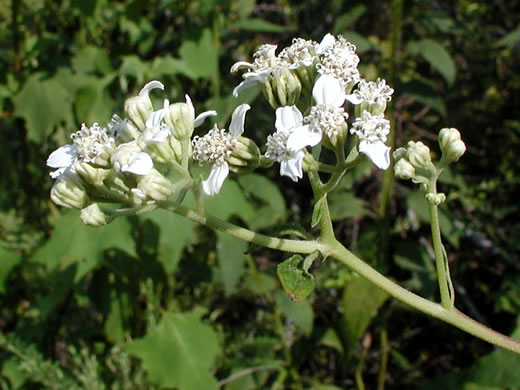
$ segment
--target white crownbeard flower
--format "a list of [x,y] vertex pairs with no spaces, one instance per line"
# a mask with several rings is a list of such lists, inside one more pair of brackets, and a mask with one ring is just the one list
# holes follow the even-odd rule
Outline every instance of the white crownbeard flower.
[[353,92],[353,94],[345,96],[347,100],[354,104],[358,104],[365,103],[371,106],[376,106],[384,108],[386,108],[386,103],[390,101],[394,90],[386,84],[386,80],[378,78],[376,81],[367,81],[363,79],[360,80],[357,86],[357,90]]
[[318,72],[323,75],[331,75],[341,80],[345,86],[350,87],[357,83],[360,77],[357,67],[359,63],[359,58],[355,52],[356,46],[346,40],[341,35],[335,38],[330,34],[327,34],[318,47],[317,52],[320,56],[320,61],[317,65]]
[[230,72],[235,72],[243,68],[247,68],[248,72],[243,75],[244,80],[233,90],[233,96],[237,97],[241,91],[258,85],[266,81],[271,74],[284,69],[293,69],[299,65],[290,64],[287,60],[275,55],[277,45],[264,44],[253,54],[254,62],[250,63],[243,61],[238,62],[233,65]]
[[246,112],[251,108],[248,104],[242,104],[234,110],[228,132],[223,129],[219,129],[216,125],[204,137],[195,136],[192,141],[193,149],[193,159],[197,161],[201,164],[208,163],[213,164],[210,173],[207,179],[202,181],[202,188],[205,193],[212,196],[219,192],[225,180],[229,173],[229,166],[226,159],[232,152],[236,144],[238,139],[244,131],[244,124]]
[[65,145],[59,148],[50,154],[47,160],[47,165],[52,168],[59,168],[55,171],[50,173],[51,178],[58,178],[69,167],[77,161],[92,163],[96,163],[99,158],[106,157],[105,155],[115,147],[114,138],[108,135],[106,129],[99,126],[98,123],[94,123],[92,127],[88,127],[83,124],[80,130],[74,133],[70,136],[73,142],[72,144]]
[[267,138],[267,149],[265,156],[270,159],[280,163],[280,175],[290,177],[295,183],[298,179],[303,177],[302,166],[302,162],[305,154],[302,149],[294,150],[288,148],[288,139],[296,130],[302,127],[303,123],[303,117],[299,110],[294,106],[279,107],[276,111],[276,116],[275,127],[277,131]]
[[350,131],[352,134],[356,134],[360,140],[359,147],[359,152],[367,155],[376,166],[381,169],[387,169],[390,164],[390,147],[386,146],[384,142],[386,142],[387,136],[390,131],[390,122],[386,119],[385,119],[383,114],[373,115],[367,111],[363,111],[361,117],[356,118]]
[[313,95],[316,105],[311,108],[311,112],[305,119],[306,126],[301,126],[292,133],[287,142],[288,147],[293,150],[299,150],[307,146],[314,146],[321,141],[323,134],[332,137],[338,134],[338,128],[344,124],[348,114],[344,112],[342,106],[345,100],[345,95],[342,83],[339,79],[330,75],[322,75],[317,80],[313,88]]

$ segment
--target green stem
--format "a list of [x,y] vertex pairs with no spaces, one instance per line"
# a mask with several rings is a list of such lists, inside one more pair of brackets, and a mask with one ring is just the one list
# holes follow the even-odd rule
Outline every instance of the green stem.
[[380,362],[380,366],[378,374],[378,383],[377,390],[384,390],[385,384],[385,377],[387,368],[388,358],[388,338],[386,329],[382,329],[380,339],[380,356],[381,354]]
[[257,245],[288,252],[304,254],[308,254],[318,250],[325,256],[327,255],[326,249],[329,248],[322,243],[315,240],[302,240],[282,239],[261,234],[235,225],[208,214],[200,214],[196,211],[190,208],[180,205],[176,205],[170,201],[160,202],[158,206],[185,217],[193,221],[226,233],[234,237],[257,244]]

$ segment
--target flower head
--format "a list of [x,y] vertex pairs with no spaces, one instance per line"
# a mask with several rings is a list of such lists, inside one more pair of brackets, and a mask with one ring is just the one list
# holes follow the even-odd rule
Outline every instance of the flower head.
[[193,149],[193,159],[197,161],[201,164],[208,163],[213,165],[208,179],[202,181],[202,187],[204,192],[209,195],[214,195],[220,191],[225,179],[229,173],[229,166],[226,158],[230,156],[239,138],[244,130],[244,124],[246,112],[251,108],[246,104],[242,104],[235,109],[232,115],[232,119],[228,131],[224,129],[220,129],[216,126],[205,135],[203,137],[195,136],[192,141]]
[[363,111],[362,115],[355,120],[351,129],[351,133],[357,135],[360,140],[359,147],[360,152],[368,156],[377,167],[381,169],[387,169],[390,164],[390,148],[385,145],[387,136],[390,131],[390,124],[388,120],[384,118],[384,114],[374,115],[367,111]]
[[303,177],[302,166],[303,159],[305,155],[302,149],[296,150],[288,148],[288,140],[291,135],[303,125],[303,117],[299,110],[294,106],[288,106],[286,107],[281,107],[276,110],[276,116],[275,127],[277,131],[268,137],[267,142],[267,149],[265,156],[270,159],[280,163],[280,175],[290,177],[295,183],[298,179]]

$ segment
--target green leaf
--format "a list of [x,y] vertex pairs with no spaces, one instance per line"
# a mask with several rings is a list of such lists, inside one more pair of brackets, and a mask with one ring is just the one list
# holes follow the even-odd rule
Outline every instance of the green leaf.
[[75,128],[74,117],[72,111],[72,103],[74,100],[74,92],[61,83],[56,77],[51,78],[47,75],[41,72],[36,72],[28,78],[19,92],[13,97],[14,109],[14,116],[24,119],[26,124],[28,140],[40,143],[53,132],[54,128],[59,125],[64,124],[69,127]]
[[184,248],[189,239],[192,238],[194,223],[182,217],[170,212],[163,210],[155,210],[142,216],[143,221],[149,220],[156,224],[159,228],[159,236],[157,250],[157,259],[164,267],[167,272],[174,272],[176,269]]
[[295,29],[294,26],[287,25],[287,26],[278,25],[259,18],[247,18],[236,22],[228,26],[228,30],[240,30],[260,32],[278,33],[281,32],[292,31]]
[[355,218],[365,216],[376,216],[369,208],[369,204],[364,200],[355,196],[349,191],[334,191],[329,194],[329,208],[332,220],[339,220],[347,218]]
[[232,293],[236,284],[239,280],[243,272],[246,257],[245,253],[249,244],[245,241],[237,239],[224,233],[218,232],[217,235],[217,252],[219,263],[220,274],[224,287],[224,291],[227,297]]
[[345,33],[349,26],[356,21],[367,12],[367,6],[363,4],[358,4],[353,6],[344,13],[337,16],[334,20],[334,25],[332,30],[334,34]]
[[345,339],[346,351],[347,357],[352,353],[358,342],[364,334],[371,321],[383,303],[388,299],[389,295],[383,290],[374,285],[364,278],[359,277],[349,281],[344,291],[342,299],[342,303],[344,311],[340,323],[342,334]]
[[203,389],[207,390],[218,389],[217,381],[209,372],[214,365],[215,359],[220,353],[217,335],[212,328],[200,320],[200,313],[165,313],[158,326],[144,337],[130,342],[126,347],[126,351],[140,358],[149,375],[150,380],[163,387],[176,388],[183,390]]
[[244,284],[247,289],[253,293],[257,295],[264,295],[268,294],[277,288],[278,284],[275,278],[268,274],[259,272],[254,272],[246,275],[244,279]]
[[210,29],[204,29],[198,42],[190,41],[186,40],[179,49],[179,53],[187,68],[191,69],[191,72],[195,78],[214,77],[218,77],[218,52]]
[[505,35],[504,37],[497,41],[494,45],[496,47],[504,46],[508,47],[512,47],[517,43],[520,41],[520,27],[518,27],[518,28]]
[[255,210],[245,197],[243,192],[235,181],[227,179],[218,194],[214,196],[208,196],[204,198],[205,206],[210,213],[222,219],[226,220],[233,216],[239,217],[247,223],[251,222],[256,216]]
[[402,84],[400,89],[402,93],[405,93],[416,99],[420,103],[429,106],[443,116],[447,115],[445,104],[436,87],[432,82],[421,78],[415,78],[410,81]]
[[325,197],[321,197],[315,204],[313,210],[311,221],[311,227],[314,227],[313,228],[319,224],[321,220],[323,213],[323,208],[328,199]]
[[131,311],[130,299],[127,292],[115,290],[113,287],[110,291],[110,310],[104,325],[104,332],[108,340],[114,344],[123,341],[126,333],[125,331],[129,317],[130,317]]
[[255,217],[250,221],[249,225],[253,230],[257,230],[271,226],[280,224],[285,222],[286,218],[286,208],[285,201],[277,185],[262,175],[253,173],[246,175],[242,175],[238,177],[238,183],[245,191],[247,196],[257,201],[256,213]]
[[277,274],[282,285],[289,298],[294,301],[300,301],[310,295],[314,289],[315,283],[313,274],[308,273],[309,264],[305,264],[305,259],[299,255],[294,255],[277,266]]
[[113,70],[110,58],[104,48],[89,45],[82,48],[77,52],[71,60],[72,67],[76,73],[97,73],[100,75],[111,73]]
[[14,251],[8,250],[0,246],[0,294],[6,293],[6,287],[5,283],[7,280],[12,269],[18,265],[22,260],[22,255]]
[[83,225],[79,219],[79,211],[71,210],[66,212],[57,220],[54,231],[50,239],[34,253],[30,260],[32,262],[45,264],[47,269],[51,270],[61,265],[63,267],[73,263],[77,264],[74,280],[79,281],[103,259],[103,252],[109,248],[117,248],[131,255],[135,255],[135,244],[131,237],[129,222],[123,218],[118,219],[106,226],[94,228],[89,226]]
[[288,298],[287,295],[279,291],[275,297],[276,304],[287,318],[293,321],[303,332],[306,336],[310,336],[313,328],[314,316],[312,305],[307,301],[296,302]]
[[438,43],[429,39],[424,39],[419,41],[413,41],[409,42],[407,49],[413,54],[419,55],[425,59],[428,63],[440,73],[450,86],[454,83],[456,75],[456,69],[454,61],[446,49]]
[[324,345],[334,349],[338,351],[339,353],[343,355],[344,353],[343,345],[336,331],[332,328],[327,328],[323,333],[319,339],[318,344]]

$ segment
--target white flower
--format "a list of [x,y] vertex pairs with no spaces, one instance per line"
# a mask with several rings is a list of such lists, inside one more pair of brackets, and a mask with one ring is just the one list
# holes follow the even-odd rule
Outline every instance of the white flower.
[[234,110],[228,132],[223,129],[219,129],[216,125],[204,137],[195,136],[192,141],[193,147],[193,159],[197,161],[201,164],[206,163],[211,163],[212,167],[208,178],[202,181],[202,188],[205,193],[209,195],[214,195],[218,193],[229,173],[229,166],[226,159],[232,152],[236,144],[238,139],[244,131],[244,124],[246,112],[251,108],[248,104],[242,104]]
[[111,153],[115,147],[114,138],[108,135],[106,129],[99,126],[98,123],[94,123],[92,127],[88,127],[83,124],[80,130],[74,133],[70,136],[73,142],[72,144],[65,145],[59,148],[50,154],[47,160],[47,165],[52,168],[59,168],[55,171],[50,173],[51,178],[56,178],[63,174],[67,168],[71,167],[76,161],[91,163],[98,165],[104,165],[107,163]]
[[316,105],[311,108],[311,112],[305,119],[306,126],[301,126],[292,133],[288,140],[288,147],[293,150],[299,150],[307,146],[314,146],[321,141],[323,134],[329,137],[335,137],[338,133],[338,129],[344,124],[348,114],[344,112],[342,106],[345,100],[345,95],[342,83],[339,79],[330,75],[322,75],[317,80],[313,88],[313,95]]
[[303,177],[302,166],[302,162],[305,154],[301,148],[298,150],[291,150],[287,145],[289,137],[298,129],[302,127],[303,123],[303,117],[300,111],[294,106],[279,107],[276,111],[276,116],[275,127],[277,131],[268,137],[267,142],[267,149],[265,156],[270,159],[280,163],[280,174],[291,178],[294,182]]
[[378,78],[375,82],[362,79],[358,82],[357,89],[351,95],[347,95],[345,98],[355,105],[362,104],[362,110],[367,110],[376,115],[384,112],[386,108],[387,102],[389,102],[394,91],[392,88],[387,85],[385,80]]
[[317,65],[318,72],[323,75],[331,75],[341,80],[348,91],[359,81],[360,75],[357,67],[359,63],[359,58],[355,52],[356,46],[347,41],[341,36],[334,38],[331,34],[327,34],[317,48],[317,52],[320,56],[320,61]]
[[141,176],[149,173],[154,167],[153,161],[149,154],[145,153],[138,145],[136,140],[131,142],[119,145],[115,152],[111,155],[111,162],[116,172],[130,173]]
[[312,65],[314,61],[317,57],[317,51],[319,46],[317,42],[311,40],[307,40],[300,38],[294,38],[290,47],[285,48],[280,52],[279,57],[286,60],[288,62],[294,64],[306,66]]
[[390,147],[386,146],[384,142],[386,142],[387,136],[390,130],[390,122],[386,119],[385,119],[383,114],[373,115],[367,111],[363,111],[361,117],[356,118],[350,131],[352,134],[356,134],[360,140],[359,147],[359,152],[367,155],[376,166],[381,169],[387,169],[390,164]]
[[237,97],[239,93],[243,90],[253,87],[266,81],[273,72],[275,73],[280,70],[292,69],[300,65],[292,65],[285,59],[275,55],[277,45],[264,44],[253,54],[254,62],[250,63],[243,61],[238,62],[233,65],[230,72],[235,72],[243,68],[247,68],[248,72],[243,75],[244,80],[233,90],[233,96]]

